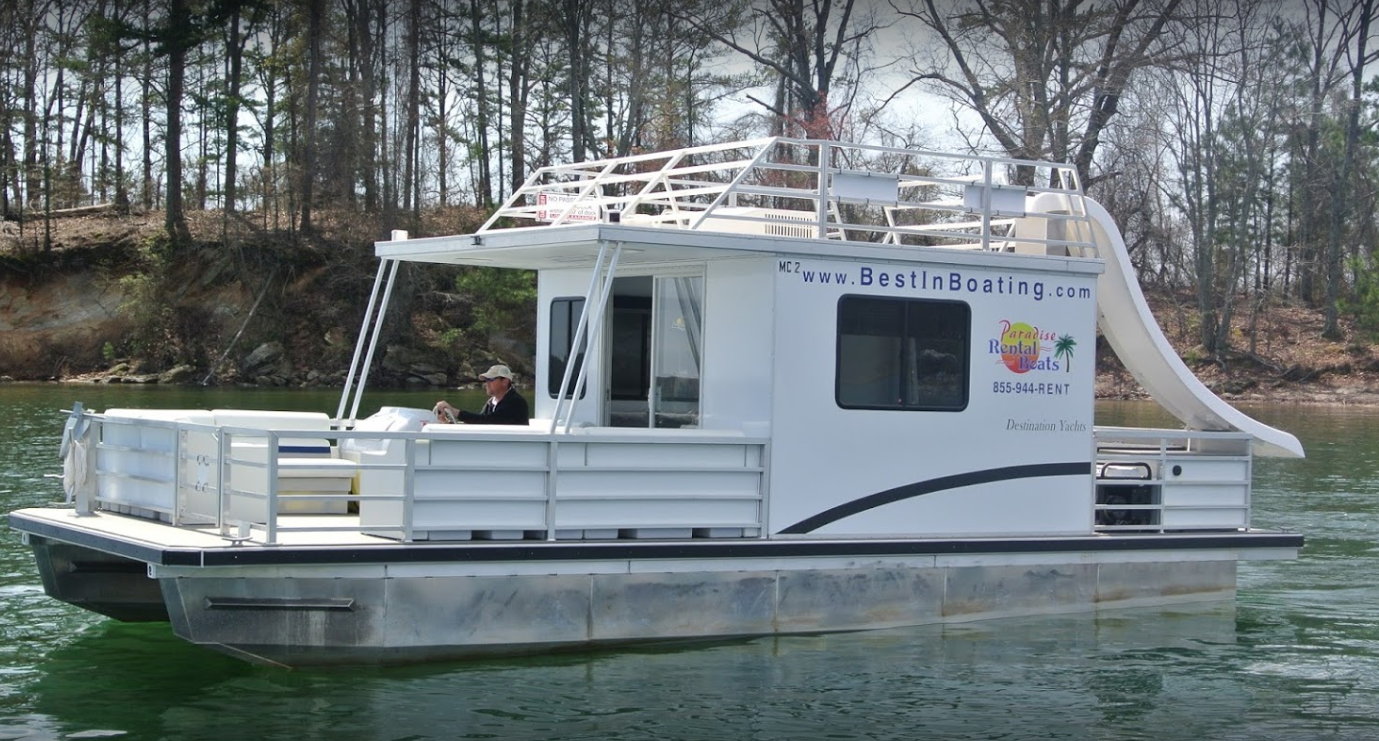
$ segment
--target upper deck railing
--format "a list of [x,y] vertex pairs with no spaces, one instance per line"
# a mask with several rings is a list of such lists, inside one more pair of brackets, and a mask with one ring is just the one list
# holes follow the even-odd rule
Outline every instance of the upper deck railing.
[[826,141],[776,137],[542,167],[531,175],[478,231],[600,222],[788,237],[1081,256],[1095,256],[1079,177],[1071,165],[998,157],[986,157]]

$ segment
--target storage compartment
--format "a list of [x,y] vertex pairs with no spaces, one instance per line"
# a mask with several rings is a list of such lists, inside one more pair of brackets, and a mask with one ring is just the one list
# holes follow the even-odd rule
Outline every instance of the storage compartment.
[[[182,451],[183,462],[176,458],[179,431],[175,423],[213,424],[214,420],[210,412],[196,409],[137,409],[114,408],[106,410],[101,443],[96,453],[97,492],[106,509],[122,513],[167,520],[178,505],[176,486],[180,464],[183,482],[198,482],[207,475],[197,470],[196,460],[212,460],[217,454],[213,439],[205,433],[190,433]],[[213,521],[216,498],[214,492],[203,487],[183,489],[182,515],[209,517]]]
[[1142,484],[1138,485],[1109,484],[1099,482],[1097,488],[1095,525],[1099,527],[1119,527],[1132,526],[1157,527],[1160,523],[1160,487],[1156,485]]
[[1098,466],[1097,473],[1095,526],[1100,527],[1129,528],[1139,527],[1156,528],[1161,524],[1162,487],[1148,482],[1153,478],[1153,471],[1150,465],[1144,462],[1110,462]]

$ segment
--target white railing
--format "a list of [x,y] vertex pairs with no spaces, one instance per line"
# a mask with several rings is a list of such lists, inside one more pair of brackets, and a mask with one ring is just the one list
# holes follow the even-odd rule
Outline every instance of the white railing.
[[1208,530],[1248,530],[1251,510],[1251,479],[1252,473],[1251,436],[1245,433],[1096,427],[1095,431],[1096,447],[1096,486],[1095,529],[1103,532],[1126,531],[1150,532]]
[[[91,475],[72,489],[78,513],[104,509],[217,532],[231,539],[275,543],[287,532],[339,532],[365,543],[367,534],[394,540],[680,538],[703,537],[764,537],[768,441],[715,431],[584,428],[552,433],[539,421],[526,428],[441,426],[422,432],[279,430],[157,419],[85,414],[92,423],[86,450]],[[1251,513],[1251,437],[1242,433],[1097,427],[1096,440],[1094,527],[1099,533],[1248,530]]]
[[[775,137],[544,167],[534,171],[477,232],[513,227],[557,226],[593,222],[792,237],[1064,255],[1095,255],[1080,181],[1072,165],[999,157],[986,157],[826,141]],[[1036,197],[1041,205],[1036,224],[1026,218]]]
[[282,430],[88,414],[93,423],[94,464],[91,484],[76,491],[78,511],[102,509],[215,531],[233,540],[274,543],[291,532],[337,532],[399,540],[675,538],[763,536],[767,440],[711,431],[578,428],[566,434],[539,429],[444,426],[421,432],[362,432],[335,430]]

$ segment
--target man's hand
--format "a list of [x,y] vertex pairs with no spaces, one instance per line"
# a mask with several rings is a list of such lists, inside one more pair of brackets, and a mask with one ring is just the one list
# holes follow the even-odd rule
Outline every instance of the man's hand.
[[446,401],[440,400],[433,409],[433,412],[439,421],[444,423],[453,424],[458,422],[455,408]]

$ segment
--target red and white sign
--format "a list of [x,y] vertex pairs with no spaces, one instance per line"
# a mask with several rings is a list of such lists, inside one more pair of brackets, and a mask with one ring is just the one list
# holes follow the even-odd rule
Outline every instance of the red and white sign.
[[[577,195],[555,192],[538,192],[536,220],[555,222],[569,205],[579,200]],[[562,223],[589,222],[596,222],[600,220],[599,211],[595,205],[576,206],[565,217]]]

